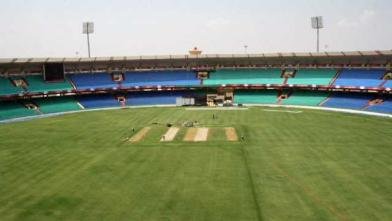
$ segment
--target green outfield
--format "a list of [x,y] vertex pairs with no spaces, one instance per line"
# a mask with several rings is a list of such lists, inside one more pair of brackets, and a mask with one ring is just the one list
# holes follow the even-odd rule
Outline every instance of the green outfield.
[[[35,220],[39,221],[54,220],[180,220],[291,220],[308,221],[323,220],[391,220],[392,213],[392,119],[310,110],[287,112],[283,109],[254,108],[244,110],[187,110],[183,108],[146,108],[85,112],[18,123],[0,124],[0,220]],[[198,127],[209,128],[207,141],[198,142],[184,141],[188,129],[181,125],[187,121],[198,121]],[[166,122],[180,128],[171,142],[161,142],[162,136],[167,132]],[[234,128],[239,138],[243,136],[244,140],[228,141],[225,132],[225,128]],[[132,136],[146,127],[150,127],[137,142],[129,142]]]

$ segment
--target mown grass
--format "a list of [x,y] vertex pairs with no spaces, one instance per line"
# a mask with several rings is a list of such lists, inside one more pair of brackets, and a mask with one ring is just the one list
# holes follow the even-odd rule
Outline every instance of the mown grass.
[[[144,108],[81,113],[11,124],[0,125],[0,220],[311,220],[389,220],[392,215],[392,121],[388,119],[346,114],[306,110],[299,114],[280,112],[265,112],[262,107],[241,111],[188,111],[182,108]],[[183,142],[185,129],[181,129],[174,142],[158,142],[166,130],[165,123],[179,125],[188,120],[199,121],[201,125],[212,128],[209,142]],[[140,129],[151,125],[151,130],[142,142],[134,144],[123,141],[132,135],[132,128]],[[245,140],[241,142],[226,142],[223,127],[235,127],[239,136],[244,136]],[[213,112],[217,115],[218,119],[212,119]]]

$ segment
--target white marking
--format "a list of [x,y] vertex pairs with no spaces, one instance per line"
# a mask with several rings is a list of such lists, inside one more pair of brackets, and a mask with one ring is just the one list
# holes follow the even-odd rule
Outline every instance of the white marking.
[[297,111],[283,110],[274,110],[266,109],[262,109],[263,111],[270,112],[280,112],[293,113],[297,114],[298,113],[302,113],[302,111]]
[[328,111],[345,113],[356,114],[373,116],[382,117],[392,118],[392,114],[378,113],[377,112],[363,111],[349,109],[331,108],[327,107],[311,106],[288,105],[283,105],[265,104],[249,104],[246,106],[263,107],[270,107],[277,108],[275,107],[288,108],[295,108],[304,109],[319,110]]
[[[366,111],[361,111],[346,109],[333,108],[321,107],[318,106],[314,107],[307,106],[289,105],[291,106],[268,104],[245,104],[246,106],[272,107],[296,108],[305,109],[321,110],[328,111],[347,113],[381,117],[392,118],[392,114],[374,112]],[[16,118],[5,120],[0,120],[0,123],[8,123],[28,121],[28,120],[46,118],[53,117],[70,114],[85,112],[101,111],[110,110],[124,109],[124,107],[110,107],[112,108],[107,108],[87,109],[75,111],[63,112],[47,114],[37,115],[25,117]],[[174,105],[145,105],[143,106],[127,106],[126,109],[138,109],[152,107],[177,107]],[[234,110],[247,110],[247,108],[241,107]],[[213,108],[212,110],[217,110],[217,108]],[[184,109],[188,111],[188,108]]]
[[222,110],[226,111],[226,110],[230,111],[237,110],[248,110],[248,108],[240,107],[203,107],[205,108],[201,107],[197,107],[195,108],[185,108],[185,110],[194,110],[198,111],[205,110]]
[[83,110],[86,108],[79,102],[77,102],[77,105]]

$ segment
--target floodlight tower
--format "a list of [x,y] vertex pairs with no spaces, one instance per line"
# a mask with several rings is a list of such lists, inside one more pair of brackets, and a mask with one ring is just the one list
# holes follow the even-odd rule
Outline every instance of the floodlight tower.
[[245,54],[248,54],[248,45],[244,45],[243,47],[244,47]]
[[323,21],[323,17],[321,16],[314,16],[316,17],[311,17],[311,24],[312,28],[317,30],[317,52],[319,52],[319,30],[323,28],[324,28]]
[[89,35],[93,33],[94,33],[94,23],[92,22],[84,22],[83,25],[83,34],[86,34],[87,36],[88,51],[88,55],[89,59],[91,57],[90,48],[90,40]]

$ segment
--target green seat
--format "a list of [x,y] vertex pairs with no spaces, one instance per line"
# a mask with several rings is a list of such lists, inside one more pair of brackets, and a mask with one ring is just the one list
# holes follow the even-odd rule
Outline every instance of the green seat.
[[287,99],[282,100],[282,104],[287,105],[292,105],[311,106],[317,106],[328,97],[328,93],[324,92],[309,91],[305,91],[303,92],[295,92]]
[[277,97],[278,95],[276,91],[239,91],[234,93],[234,103],[241,104],[276,104],[277,102]]
[[38,112],[25,108],[23,105],[16,102],[0,102],[0,120],[3,120],[17,118],[23,117],[32,116],[36,115]]
[[39,106],[41,112],[45,114],[54,113],[64,112],[80,110],[81,108],[77,103],[77,102],[74,98],[68,97],[57,97],[55,98],[41,99],[36,101],[36,102]]
[[300,69],[302,70],[298,70],[294,78],[289,78],[287,83],[290,84],[299,84],[310,85],[314,84],[319,85],[329,85],[332,80],[336,74],[337,72],[336,70],[332,69]]
[[24,89],[17,87],[15,87],[8,78],[0,77],[0,95],[5,95],[18,94],[24,91],[22,90]]
[[215,72],[210,73],[209,79],[204,80],[203,85],[211,85],[234,84],[282,84],[284,80],[281,76],[281,69],[244,69],[240,70],[218,70]]
[[66,80],[62,82],[45,82],[42,76],[41,75],[37,75],[35,76],[28,76],[24,79],[26,79],[28,83],[28,91],[31,92],[42,92],[55,91],[72,90],[72,87],[70,83]]

